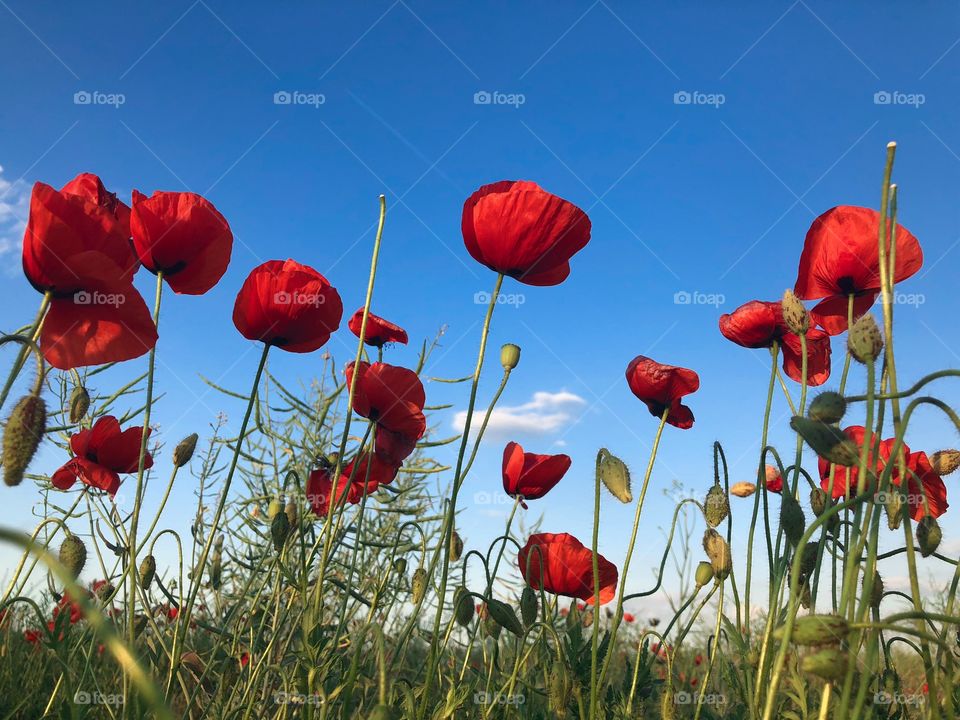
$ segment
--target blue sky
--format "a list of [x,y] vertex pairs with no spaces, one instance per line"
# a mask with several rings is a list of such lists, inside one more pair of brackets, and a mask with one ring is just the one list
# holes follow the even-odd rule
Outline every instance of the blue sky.
[[[167,296],[161,325],[159,387],[168,397],[155,411],[161,438],[171,445],[224,410],[237,423],[243,408],[206,390],[197,373],[245,390],[256,364],[256,350],[236,332],[229,318],[235,294],[250,268],[267,259],[292,257],[318,268],[339,289],[349,313],[363,301],[379,193],[386,194],[389,210],[374,308],[407,328],[416,345],[447,327],[427,376],[456,377],[471,372],[483,310],[474,297],[492,288],[494,276],[469,258],[458,232],[462,202],[478,185],[502,179],[528,179],[580,205],[593,219],[593,240],[573,261],[569,281],[554,289],[505,284],[517,302],[497,308],[491,338],[491,370],[481,387],[481,403],[498,382],[497,351],[503,341],[521,344],[524,356],[501,402],[539,420],[540,430],[510,431],[505,417],[479,460],[464,497],[498,489],[501,445],[514,438],[534,452],[569,452],[575,463],[562,485],[528,512],[544,514],[543,529],[589,537],[593,462],[597,447],[609,447],[641,474],[656,422],[628,391],[622,371],[637,353],[697,370],[703,387],[690,401],[698,422],[689,432],[667,428],[644,516],[630,590],[645,588],[662,544],[657,529],[673,505],[659,492],[676,480],[699,493],[711,482],[711,442],[723,441],[736,480],[753,476],[768,365],[766,354],[730,345],[717,332],[717,316],[750,299],[774,299],[793,284],[804,234],[815,215],[837,204],[877,205],[885,144],[897,139],[901,221],[922,241],[925,268],[901,289],[916,301],[897,306],[900,381],[960,362],[954,338],[960,133],[956,120],[960,58],[960,25],[955,4],[781,2],[633,4],[604,0],[542,4],[381,1],[352,4],[175,2],[133,7],[94,2],[81,6],[0,1],[0,41],[6,57],[0,118],[0,258],[6,266],[0,327],[13,328],[32,318],[38,298],[19,273],[19,243],[29,186],[38,179],[59,186],[80,171],[97,172],[114,192],[192,189],[209,197],[229,221],[237,238],[230,268],[218,287],[202,298]],[[632,510],[605,499],[601,550],[620,564]],[[469,505],[461,527],[470,547],[493,537],[505,506]],[[913,447],[930,451],[957,441],[937,416],[922,412],[907,439]],[[27,484],[8,490],[0,522],[26,528],[37,490]],[[320,357],[275,355],[272,368],[286,378],[309,378],[321,368]],[[427,401],[466,406],[466,389],[430,383]],[[772,439],[784,451],[791,447],[783,398],[774,409]],[[328,346],[341,359],[352,349],[345,325]],[[415,363],[415,349],[397,347],[388,358],[399,364]],[[175,490],[180,508],[192,499],[188,479]],[[453,413],[436,419],[441,437],[452,433]],[[953,513],[944,519],[945,537],[957,536]],[[138,284],[149,297],[153,279],[141,272]],[[864,384],[856,370],[850,387]]]

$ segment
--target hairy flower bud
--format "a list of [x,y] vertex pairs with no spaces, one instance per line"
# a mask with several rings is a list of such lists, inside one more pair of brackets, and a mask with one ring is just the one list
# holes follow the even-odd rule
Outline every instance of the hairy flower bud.
[[806,544],[801,552],[801,559],[800,568],[803,576],[808,577],[812,573],[815,568],[819,550],[819,543],[816,541],[811,541]]
[[449,560],[452,562],[457,562],[463,554],[464,544],[462,539],[456,530],[453,530],[450,537],[449,546]]
[[454,613],[457,623],[464,627],[469,626],[473,619],[475,610],[472,597],[464,586],[459,586],[454,593],[453,599]]
[[393,566],[395,572],[402,575],[406,572],[407,566],[407,560],[402,557],[394,559]]
[[793,496],[788,493],[784,493],[780,510],[780,524],[785,536],[793,546],[797,546],[803,536],[805,527],[805,518],[802,510],[799,504]]
[[713,581],[714,577],[714,572],[713,565],[709,562],[701,561],[698,565],[695,571],[695,581],[698,588],[703,587]]
[[85,417],[89,409],[90,403],[90,398],[87,390],[83,386],[79,385],[74,388],[69,403],[69,420],[71,424],[76,424]]
[[757,488],[755,484],[747,481],[740,481],[731,486],[730,491],[731,494],[737,497],[743,498],[751,496],[755,493]]
[[887,518],[889,530],[897,530],[900,526],[902,522],[902,510],[904,499],[900,492],[896,488],[892,488],[884,494],[884,508]]
[[917,523],[916,533],[916,537],[919,548],[923,557],[928,557],[936,551],[942,539],[942,532],[936,519],[930,515],[926,515]]
[[142,589],[147,590],[150,586],[156,574],[156,561],[154,556],[151,554],[144,557],[139,566],[139,582]]
[[289,524],[291,530],[295,530],[298,526],[299,517],[298,516],[298,508],[296,502],[292,499],[285,505],[284,512],[287,517]]
[[615,498],[624,503],[632,502],[631,479],[629,470],[625,463],[617,457],[611,454],[605,447],[598,452],[597,461],[597,472],[601,481]]
[[506,371],[510,371],[517,367],[520,359],[521,348],[515,344],[507,343],[502,346],[500,358],[502,366]]
[[59,561],[70,573],[75,580],[80,574],[85,564],[87,553],[85,545],[81,539],[75,535],[69,534],[64,540],[59,549]]
[[781,304],[782,313],[784,321],[789,331],[797,335],[802,335],[806,334],[810,326],[810,317],[809,313],[803,304],[797,297],[791,289],[784,292]]
[[198,440],[198,434],[194,433],[182,439],[175,448],[173,454],[173,462],[175,467],[179,468],[188,464],[193,456]]
[[491,598],[486,601],[486,606],[490,617],[499,625],[518,637],[522,637],[525,632],[513,608],[506,603]]
[[563,662],[558,658],[553,663],[549,677],[548,694],[549,708],[554,717],[565,717],[570,698],[570,692],[571,688],[567,676],[567,671]]
[[884,346],[883,336],[872,314],[867,313],[856,320],[849,330],[847,342],[849,351],[852,357],[863,364],[875,361],[882,351]]
[[952,473],[960,467],[960,451],[951,449],[934,452],[929,458],[932,468],[937,475],[944,476]]
[[804,656],[801,661],[801,670],[815,675],[827,681],[836,681],[842,679],[846,674],[849,662],[849,657],[847,652],[835,647],[829,647]]
[[706,554],[710,561],[716,579],[722,581],[728,577],[732,569],[732,560],[728,543],[722,536],[710,527],[704,534],[703,545]]
[[275,551],[280,553],[290,533],[290,521],[285,511],[278,511],[274,516],[271,523],[271,535]]
[[209,571],[209,582],[212,589],[217,590],[221,587],[222,581],[222,571],[223,567],[222,556],[222,551],[218,548],[212,553]]
[[419,604],[425,595],[427,587],[427,574],[425,568],[419,567],[414,572],[411,581],[411,599],[414,605]]
[[[790,640],[794,644],[807,646],[836,645],[846,639],[849,629],[846,619],[838,615],[828,614],[808,615],[796,618]],[[773,636],[777,641],[782,641],[785,634],[785,626],[781,626],[774,630]]]
[[832,463],[843,466],[850,467],[859,463],[859,450],[854,442],[835,426],[800,416],[794,416],[791,420],[791,428],[800,435],[817,454]]
[[719,484],[714,484],[707,493],[704,500],[704,515],[707,523],[711,528],[715,528],[726,519],[729,514],[729,501],[725,491]]
[[[875,610],[879,610],[884,592],[884,586],[883,581],[879,573],[875,571],[873,575],[873,582],[870,593],[870,607]],[[866,592],[867,580],[868,574],[864,573],[862,584],[864,592]]]
[[810,505],[812,511],[816,517],[820,517],[827,508],[827,495],[825,491],[818,487],[811,489],[810,496]]
[[839,423],[845,414],[846,408],[846,399],[840,394],[833,391],[826,391],[817,395],[813,400],[808,408],[807,415],[809,419],[818,421],[829,424]]
[[46,405],[40,396],[32,394],[24,397],[15,405],[7,421],[3,435],[3,467],[4,481],[7,486],[15,486],[20,484],[27,467],[35,454],[45,431],[46,419]]
[[284,510],[284,503],[282,498],[272,498],[268,506],[267,518],[272,522],[275,517]]
[[529,628],[536,620],[538,612],[538,606],[537,593],[528,585],[523,588],[520,599],[520,608],[522,621],[525,627]]

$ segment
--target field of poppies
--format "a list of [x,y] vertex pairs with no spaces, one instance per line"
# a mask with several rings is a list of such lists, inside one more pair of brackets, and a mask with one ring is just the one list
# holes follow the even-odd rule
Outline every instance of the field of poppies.
[[[813,221],[782,299],[749,300],[717,321],[732,353],[760,350],[769,364],[766,407],[754,408],[761,449],[753,481],[731,481],[720,437],[699,496],[677,503],[653,587],[627,594],[628,573],[643,578],[636,557],[645,500],[654,488],[659,443],[695,424],[698,372],[639,355],[627,364],[622,388],[646,406],[652,449],[646,467],[632,469],[606,448],[597,448],[590,538],[555,531],[518,535],[528,504],[544,507],[572,464],[568,455],[537,455],[510,441],[503,449],[502,490],[514,500],[505,527],[490,547],[470,547],[457,531],[457,521],[472,510],[464,492],[492,413],[513,372],[523,372],[520,346],[487,347],[500,295],[517,284],[546,287],[563,283],[592,234],[588,214],[529,180],[483,184],[462,206],[462,235],[467,252],[489,272],[491,291],[479,335],[476,367],[453,379],[468,400],[465,427],[456,438],[434,437],[422,370],[437,344],[424,341],[416,367],[392,365],[390,348],[410,338],[375,301],[387,202],[382,195],[364,305],[345,318],[339,290],[305,258],[269,261],[252,269],[236,295],[232,321],[260,358],[248,368],[249,390],[214,389],[245,409],[237,428],[212,418],[211,431],[179,439],[151,432],[155,372],[164,352],[163,306],[204,294],[220,282],[232,258],[230,223],[207,199],[189,192],[133,193],[128,205],[87,172],[58,189],[38,181],[33,188],[23,246],[23,276],[40,298],[35,319],[2,339],[8,369],[2,390],[4,482],[35,488],[39,524],[31,535],[0,527],[0,540],[22,552],[0,600],[0,715],[9,718],[704,718],[953,718],[960,710],[959,562],[941,551],[938,518],[948,511],[945,477],[960,467],[960,450],[907,447],[911,417],[920,408],[960,431],[960,416],[935,393],[960,371],[946,369],[921,378],[898,378],[894,340],[895,288],[923,267],[921,244],[898,220],[893,143],[888,145],[877,209],[837,204]],[[676,552],[690,559],[693,573],[670,618],[635,618],[628,604],[659,592]],[[597,553],[603,492],[632,507],[633,523],[624,558]],[[775,396],[791,407],[795,443],[777,448],[767,444]],[[268,361],[285,352],[312,359],[309,384],[277,378]],[[922,593],[920,578],[933,563],[946,565],[954,579],[944,597]],[[338,359],[322,348],[343,324],[357,338],[354,356]],[[157,279],[152,309],[132,284],[141,268]],[[187,484],[198,499],[193,508],[166,507],[172,488]],[[909,592],[884,588],[884,575],[892,566],[909,576]],[[478,397],[482,373],[502,378],[493,397]],[[455,463],[441,464],[433,455],[441,443],[455,448]],[[103,379],[126,366],[133,380],[110,387]],[[171,515],[191,518],[189,536],[169,527]],[[147,486],[164,488],[160,505],[144,500]],[[842,375],[831,377],[832,353],[842,353]],[[819,458],[804,467],[805,446]]]

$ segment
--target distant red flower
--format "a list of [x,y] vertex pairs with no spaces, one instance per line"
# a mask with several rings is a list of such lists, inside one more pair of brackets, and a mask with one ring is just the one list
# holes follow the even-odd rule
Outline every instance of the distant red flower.
[[[531,535],[518,554],[518,566],[523,577],[532,588],[538,590],[542,587],[547,592],[583,600],[592,605],[594,600],[593,552],[570,534],[539,533]],[[598,564],[600,579],[599,604],[604,604],[613,599],[618,578],[618,568],[598,553]]]
[[694,663],[697,667],[701,665],[703,661],[703,657],[701,654],[697,654],[694,659]]
[[662,646],[659,642],[655,642],[650,646],[650,650],[659,660],[666,660],[669,652],[672,652],[672,646]]
[[226,220],[207,199],[194,193],[157,191],[149,198],[134,189],[132,197],[131,230],[134,247],[143,266],[155,274],[162,271],[165,280],[176,293],[198,295],[207,292],[220,280],[228,266],[232,250],[233,236]]
[[[112,496],[116,494],[121,482],[119,473],[133,473],[138,471],[140,447],[142,439],[143,427],[131,427],[121,432],[118,420],[112,416],[102,416],[91,429],[80,430],[71,437],[70,444],[75,456],[54,473],[51,477],[51,483],[60,490],[68,490],[78,480],[91,487],[106,491]],[[152,467],[153,461],[149,451],[145,456],[144,465],[145,469]]]
[[39,644],[42,638],[42,631],[34,629],[28,629],[24,631],[24,638],[26,642],[36,645]]
[[634,623],[636,619],[635,617],[636,616],[631,613],[624,613],[623,617],[623,621],[629,624],[630,624]]
[[[549,455],[540,455],[532,453],[525,453],[522,447],[517,442],[509,442],[503,452],[502,473],[504,492],[513,497],[521,496],[525,499],[537,499],[542,497],[561,480],[571,465],[571,458],[565,454]],[[521,501],[522,507],[527,507],[525,502]]]
[[[377,424],[378,434],[381,429],[398,434],[404,439],[415,441],[422,437],[427,426],[423,412],[425,395],[422,383],[418,375],[409,369],[379,362],[371,364],[361,361],[358,366],[353,408],[360,416],[365,417]],[[350,363],[345,368],[346,382],[348,389],[353,381],[354,364]]]
[[[847,329],[848,297],[854,295],[853,318],[858,318],[870,308],[881,288],[878,239],[880,214],[872,209],[852,206],[837,206],[816,218],[807,233],[794,292],[802,300],[822,300],[811,312],[814,320],[830,334],[837,335]],[[910,277],[922,267],[922,251],[916,237],[898,224],[895,235],[895,259],[894,282],[900,282]]]
[[[372,313],[368,313],[366,329],[364,340],[365,344],[376,347],[381,347],[388,343],[407,344],[408,340],[407,332],[403,328]],[[361,307],[353,314],[348,322],[348,326],[352,333],[359,338],[362,324],[363,308]]]
[[325,344],[331,335],[339,326],[342,316],[342,304],[338,293],[325,277],[312,268],[290,260],[285,261],[273,260],[256,267],[247,278],[237,296],[233,314],[234,324],[244,337],[278,347],[289,352],[304,353],[312,352]]
[[527,181],[502,181],[480,187],[464,204],[462,219],[462,232],[466,248],[474,259],[498,273],[502,273],[528,285],[541,286],[558,285],[570,274],[569,259],[586,245],[590,238],[591,224],[587,215],[575,205],[547,192],[534,183]]
[[693,370],[661,364],[645,356],[638,356],[629,363],[626,372],[626,378],[631,391],[646,404],[651,414],[658,418],[669,408],[666,423],[682,429],[689,429],[694,423],[694,416],[690,408],[681,403],[681,398],[696,391],[699,387],[699,377]]
[[772,465],[765,465],[765,484],[768,491],[779,494],[782,492],[783,484],[783,479],[776,467]]
[[698,683],[698,678],[694,677],[690,678],[690,683],[689,683],[691,687],[696,687]]
[[243,652],[239,658],[239,663],[242,669],[243,668],[247,667],[250,661],[250,656],[248,652]]
[[66,594],[64,594],[53,609],[52,616],[54,620],[64,611],[68,612],[70,625],[75,624],[83,618],[83,612],[79,603],[72,599]]
[[158,612],[166,617],[168,621],[173,621],[177,619],[179,615],[179,608],[176,607],[170,604],[165,603],[157,608]]
[[[754,300],[742,305],[731,313],[723,314],[719,320],[719,328],[724,337],[739,345],[749,348],[771,347],[775,341],[781,346],[783,369],[789,377],[798,382],[802,382],[802,362],[803,354],[800,337],[789,331],[783,319],[781,303]],[[831,353],[830,338],[825,332],[812,328],[807,332],[807,383],[812,386],[822,385],[829,378]]]

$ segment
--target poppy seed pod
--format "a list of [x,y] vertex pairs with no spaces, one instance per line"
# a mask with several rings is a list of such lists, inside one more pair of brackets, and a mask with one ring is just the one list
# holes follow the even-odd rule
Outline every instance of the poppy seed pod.
[[744,498],[753,495],[757,489],[755,484],[747,481],[740,481],[731,486],[730,491],[731,494],[737,497]]
[[427,587],[427,574],[425,568],[419,567],[413,574],[411,581],[411,600],[415,605],[420,603],[425,595]]
[[554,662],[551,669],[548,688],[548,699],[551,712],[558,717],[562,717],[566,715],[566,711],[570,698],[570,683],[568,682],[566,668],[562,660],[558,658]]
[[451,562],[457,562],[463,554],[464,544],[462,539],[456,530],[452,530],[449,543],[449,558]]
[[71,394],[69,412],[69,419],[71,424],[76,424],[86,415],[90,405],[90,398],[87,390],[82,385],[77,385]]
[[501,346],[500,361],[505,371],[509,372],[516,368],[519,362],[521,352],[521,348],[517,345],[508,343]]
[[932,454],[929,459],[934,472],[941,477],[953,473],[960,465],[960,451],[951,449],[938,451]]
[[198,441],[198,434],[194,433],[181,440],[175,448],[173,454],[173,462],[175,467],[179,468],[188,464],[192,458]]
[[701,561],[698,565],[695,572],[695,581],[698,588],[705,586],[714,580],[714,572],[713,565],[709,562],[705,561]]
[[139,568],[139,579],[141,588],[145,590],[149,588],[155,576],[156,570],[156,561],[154,555],[147,555],[141,562]]
[[804,656],[801,662],[801,670],[815,675],[829,682],[837,681],[844,677],[848,669],[849,659],[847,652],[835,647],[830,647]]
[[[884,584],[879,572],[874,571],[873,578],[873,582],[870,594],[870,607],[875,610],[879,610],[884,592]],[[864,573],[862,584],[865,592],[867,583],[867,574]]]
[[827,496],[825,491],[820,488],[813,488],[810,492],[810,505],[812,511],[816,517],[820,517],[827,508]]
[[807,415],[809,419],[818,421],[829,424],[838,423],[844,416],[846,409],[846,401],[844,397],[838,393],[833,391],[826,391],[817,395],[813,400],[808,408]]
[[519,637],[523,636],[524,630],[513,608],[509,605],[505,603],[491,598],[486,601],[486,605],[489,615],[498,625]]
[[810,327],[810,315],[804,305],[797,297],[792,290],[787,289],[784,293],[781,304],[784,323],[791,332],[797,335],[805,335],[808,331]]
[[80,574],[85,564],[87,553],[86,547],[80,538],[70,533],[64,540],[59,549],[58,557],[60,562],[70,573],[75,580]]
[[862,364],[875,361],[883,350],[884,342],[882,334],[872,314],[867,313],[854,322],[849,331],[847,341],[848,349],[852,357]]
[[455,619],[461,626],[466,627],[472,622],[475,610],[472,597],[464,586],[459,586],[454,593],[453,602]]
[[709,559],[716,579],[722,581],[728,577],[732,569],[732,560],[729,546],[726,540],[718,533],[714,529],[710,528],[704,533],[703,546],[705,551]]
[[797,546],[803,535],[805,527],[805,518],[802,510],[799,504],[793,496],[788,493],[783,496],[780,512],[780,524],[783,531],[788,540],[793,546]]
[[708,491],[704,500],[704,515],[707,523],[711,528],[715,528],[726,519],[729,514],[729,500],[724,490],[719,484],[715,484]]
[[597,472],[600,479],[608,490],[615,498],[624,503],[632,502],[631,479],[629,470],[625,463],[603,447],[598,453],[597,464]]
[[282,549],[290,532],[290,523],[286,512],[278,511],[271,522],[271,536],[275,550],[279,553]]
[[46,407],[42,397],[32,394],[24,397],[15,405],[7,421],[3,435],[3,467],[4,481],[7,486],[17,486],[22,482],[24,473],[36,452],[45,431],[46,419]]
[[857,465],[859,461],[859,450],[854,442],[837,427],[818,421],[795,415],[791,420],[791,428],[800,435],[819,456],[834,464],[849,467]]
[[[849,629],[846,619],[838,615],[826,614],[822,615],[807,615],[796,619],[790,639],[791,642],[798,645],[813,646],[838,644],[846,639]],[[773,636],[777,641],[782,641],[785,633],[785,626],[780,626],[774,631]]]
[[528,585],[523,588],[520,600],[520,604],[521,618],[524,626],[529,628],[536,620],[538,609],[538,602],[536,592]]
[[923,557],[928,557],[936,552],[942,538],[942,532],[936,519],[930,515],[926,515],[918,522],[916,530],[916,539]]

